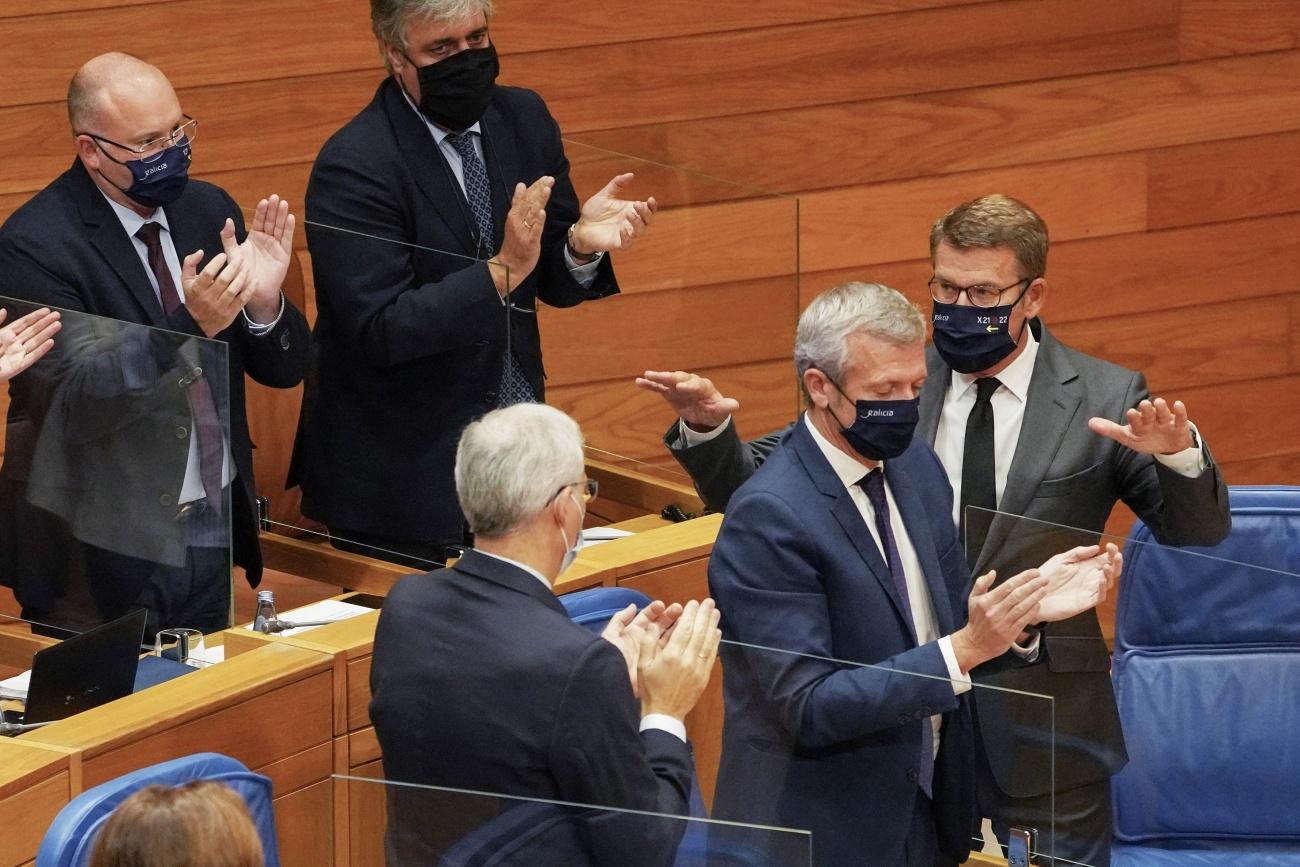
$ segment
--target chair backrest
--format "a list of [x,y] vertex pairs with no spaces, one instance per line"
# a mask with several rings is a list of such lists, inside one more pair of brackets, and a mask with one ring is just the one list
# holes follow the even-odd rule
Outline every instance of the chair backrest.
[[136,791],[152,784],[178,786],[194,780],[214,780],[228,785],[242,797],[249,810],[262,842],[266,867],[279,867],[270,779],[253,773],[235,759],[217,753],[199,753],[136,770],[83,792],[61,810],[44,836],[36,860],[36,867],[81,867],[88,863],[96,836],[114,809]]
[[1112,781],[1116,848],[1129,844],[1158,848],[1263,854],[1278,848],[1296,850],[1300,836],[1300,654],[1300,487],[1236,487],[1231,490],[1232,533],[1214,548],[1165,548],[1155,543],[1148,528],[1139,521],[1130,534],[1117,604],[1114,681],[1130,762]]
[[629,588],[615,587],[599,587],[563,595],[558,597],[573,621],[595,633],[600,633],[613,615],[624,609],[630,604],[636,604],[639,609],[653,601],[645,594]]

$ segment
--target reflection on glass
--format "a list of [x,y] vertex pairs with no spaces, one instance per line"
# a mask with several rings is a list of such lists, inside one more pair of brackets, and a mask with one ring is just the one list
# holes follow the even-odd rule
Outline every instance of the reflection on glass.
[[467,790],[405,784],[355,777],[335,777],[336,784],[347,785],[349,799],[362,810],[381,809],[387,815],[382,840],[375,826],[352,829],[361,836],[353,849],[369,861],[383,857],[389,865],[438,865],[444,867],[491,865],[522,867],[706,867],[811,867],[811,838],[804,831],[570,803]]
[[[229,624],[231,482],[235,473],[230,451],[230,384],[225,343],[71,311],[62,311],[62,330],[51,353],[10,382],[4,462],[0,470],[0,570],[30,620],[78,633],[141,606],[149,610],[148,636],[171,625],[213,631]],[[5,298],[0,303],[15,316],[35,308],[32,304]]]

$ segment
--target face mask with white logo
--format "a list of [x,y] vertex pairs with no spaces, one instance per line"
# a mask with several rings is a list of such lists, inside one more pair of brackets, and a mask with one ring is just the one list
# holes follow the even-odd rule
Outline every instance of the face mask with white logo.
[[[911,399],[871,400],[858,400],[854,402],[856,414],[854,421],[847,427],[841,425],[841,433],[849,444],[861,455],[869,460],[880,461],[898,457],[906,450],[913,438],[915,428],[919,421],[919,396]],[[846,399],[849,398],[838,385],[827,377]]]
[[131,160],[121,163],[132,172],[133,183],[126,189],[118,187],[121,192],[144,207],[153,208],[164,207],[176,201],[185,189],[188,181],[188,170],[191,160],[191,144],[184,139],[181,143],[166,148],[160,156],[146,163],[140,160]]

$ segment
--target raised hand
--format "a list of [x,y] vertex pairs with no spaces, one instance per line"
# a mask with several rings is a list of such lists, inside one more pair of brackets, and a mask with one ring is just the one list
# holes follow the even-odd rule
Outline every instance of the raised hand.
[[289,204],[274,194],[267,199],[259,200],[246,239],[241,243],[235,243],[235,230],[233,220],[228,219],[221,233],[223,249],[229,261],[238,264],[246,274],[250,292],[247,300],[249,317],[256,322],[265,324],[273,321],[279,310],[281,289],[291,261],[296,219],[289,211]]
[[502,267],[489,267],[498,293],[503,297],[533,271],[540,256],[540,245],[546,218],[546,207],[554,185],[554,177],[543,176],[529,186],[517,182],[508,214],[507,213],[502,246],[491,263]]
[[1107,543],[1104,550],[1099,546],[1081,546],[1054,556],[1040,566],[1038,572],[1048,580],[1047,591],[1039,605],[1038,620],[1052,622],[1067,619],[1092,608],[1104,601],[1112,590],[1122,569],[1123,557],[1114,543]]
[[685,371],[654,371],[648,370],[634,381],[638,387],[661,395],[681,418],[692,428],[701,432],[706,432],[719,426],[741,407],[738,401],[723,396],[709,379]]
[[[60,313],[46,308],[40,308],[17,319],[0,329],[0,381],[6,381],[29,368],[53,347],[53,337],[61,328]],[[0,307],[0,323],[4,322],[8,312]]]
[[645,201],[624,199],[625,191],[635,176],[631,173],[624,173],[615,177],[600,191],[586,201],[582,206],[578,222],[574,225],[571,237],[572,248],[580,255],[589,255],[599,252],[626,249],[650,227],[657,209],[657,203],[653,196]]
[[196,273],[197,264],[203,259],[203,250],[198,250],[186,257],[182,266],[182,284],[185,295],[185,307],[207,337],[214,337],[230,325],[251,297],[253,287],[248,281],[242,258],[239,262],[229,261],[225,253],[217,254],[201,272]]
[[1194,442],[1186,408],[1181,401],[1175,400],[1171,408],[1162,397],[1152,400],[1144,400],[1136,407],[1126,411],[1127,424],[1121,425],[1104,418],[1094,417],[1089,420],[1089,427],[1093,432],[1110,438],[1135,451],[1147,454],[1173,454],[1193,446]]

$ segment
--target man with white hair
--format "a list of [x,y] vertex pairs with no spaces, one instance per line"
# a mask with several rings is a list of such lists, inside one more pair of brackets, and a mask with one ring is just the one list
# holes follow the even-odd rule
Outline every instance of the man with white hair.
[[618,293],[608,252],[627,248],[652,222],[656,202],[625,199],[632,174],[619,174],[581,206],[571,182],[560,130],[540,96],[527,89],[497,85],[498,59],[489,28],[492,0],[371,0],[371,21],[388,74],[368,106],[326,142],[314,164],[307,194],[308,237],[319,304],[317,366],[309,380],[289,482],[303,488],[303,513],[329,526],[339,546],[411,564],[442,561],[447,546],[464,543],[464,522],[456,505],[451,456],[464,425],[493,408],[546,398],[536,304],[565,308]]
[[[552,583],[577,552],[587,504],[596,487],[585,475],[582,436],[575,422],[560,411],[540,404],[520,404],[491,412],[465,429],[456,452],[455,480],[459,502],[475,535],[475,546],[449,568],[403,578],[386,598],[375,638],[370,713],[382,749],[385,777],[390,780],[673,815],[686,815],[693,768],[683,721],[707,683],[721,637],[713,601],[668,607],[657,601],[639,614],[632,607],[616,616],[602,638],[573,623],[552,591]],[[647,819],[630,834],[591,833],[574,843],[583,857],[538,858],[535,864],[669,864],[683,823]],[[447,854],[428,836],[428,803],[417,792],[390,802],[389,847],[397,861],[415,863]]]
[[807,410],[780,446],[732,498],[709,566],[710,591],[728,615],[723,628],[729,641],[790,652],[727,649],[723,754],[714,801],[714,817],[811,829],[819,867],[866,864],[929,865],[963,861],[968,853],[975,801],[972,726],[967,697],[973,668],[1009,655],[1026,624],[1068,618],[1101,602],[1120,570],[1115,548],[1079,547],[994,585],[996,573],[982,574],[973,584],[952,515],[952,492],[936,454],[915,432],[920,388],[926,378],[924,317],[902,294],[878,284],[848,283],[817,296],[799,319],[794,356]]

